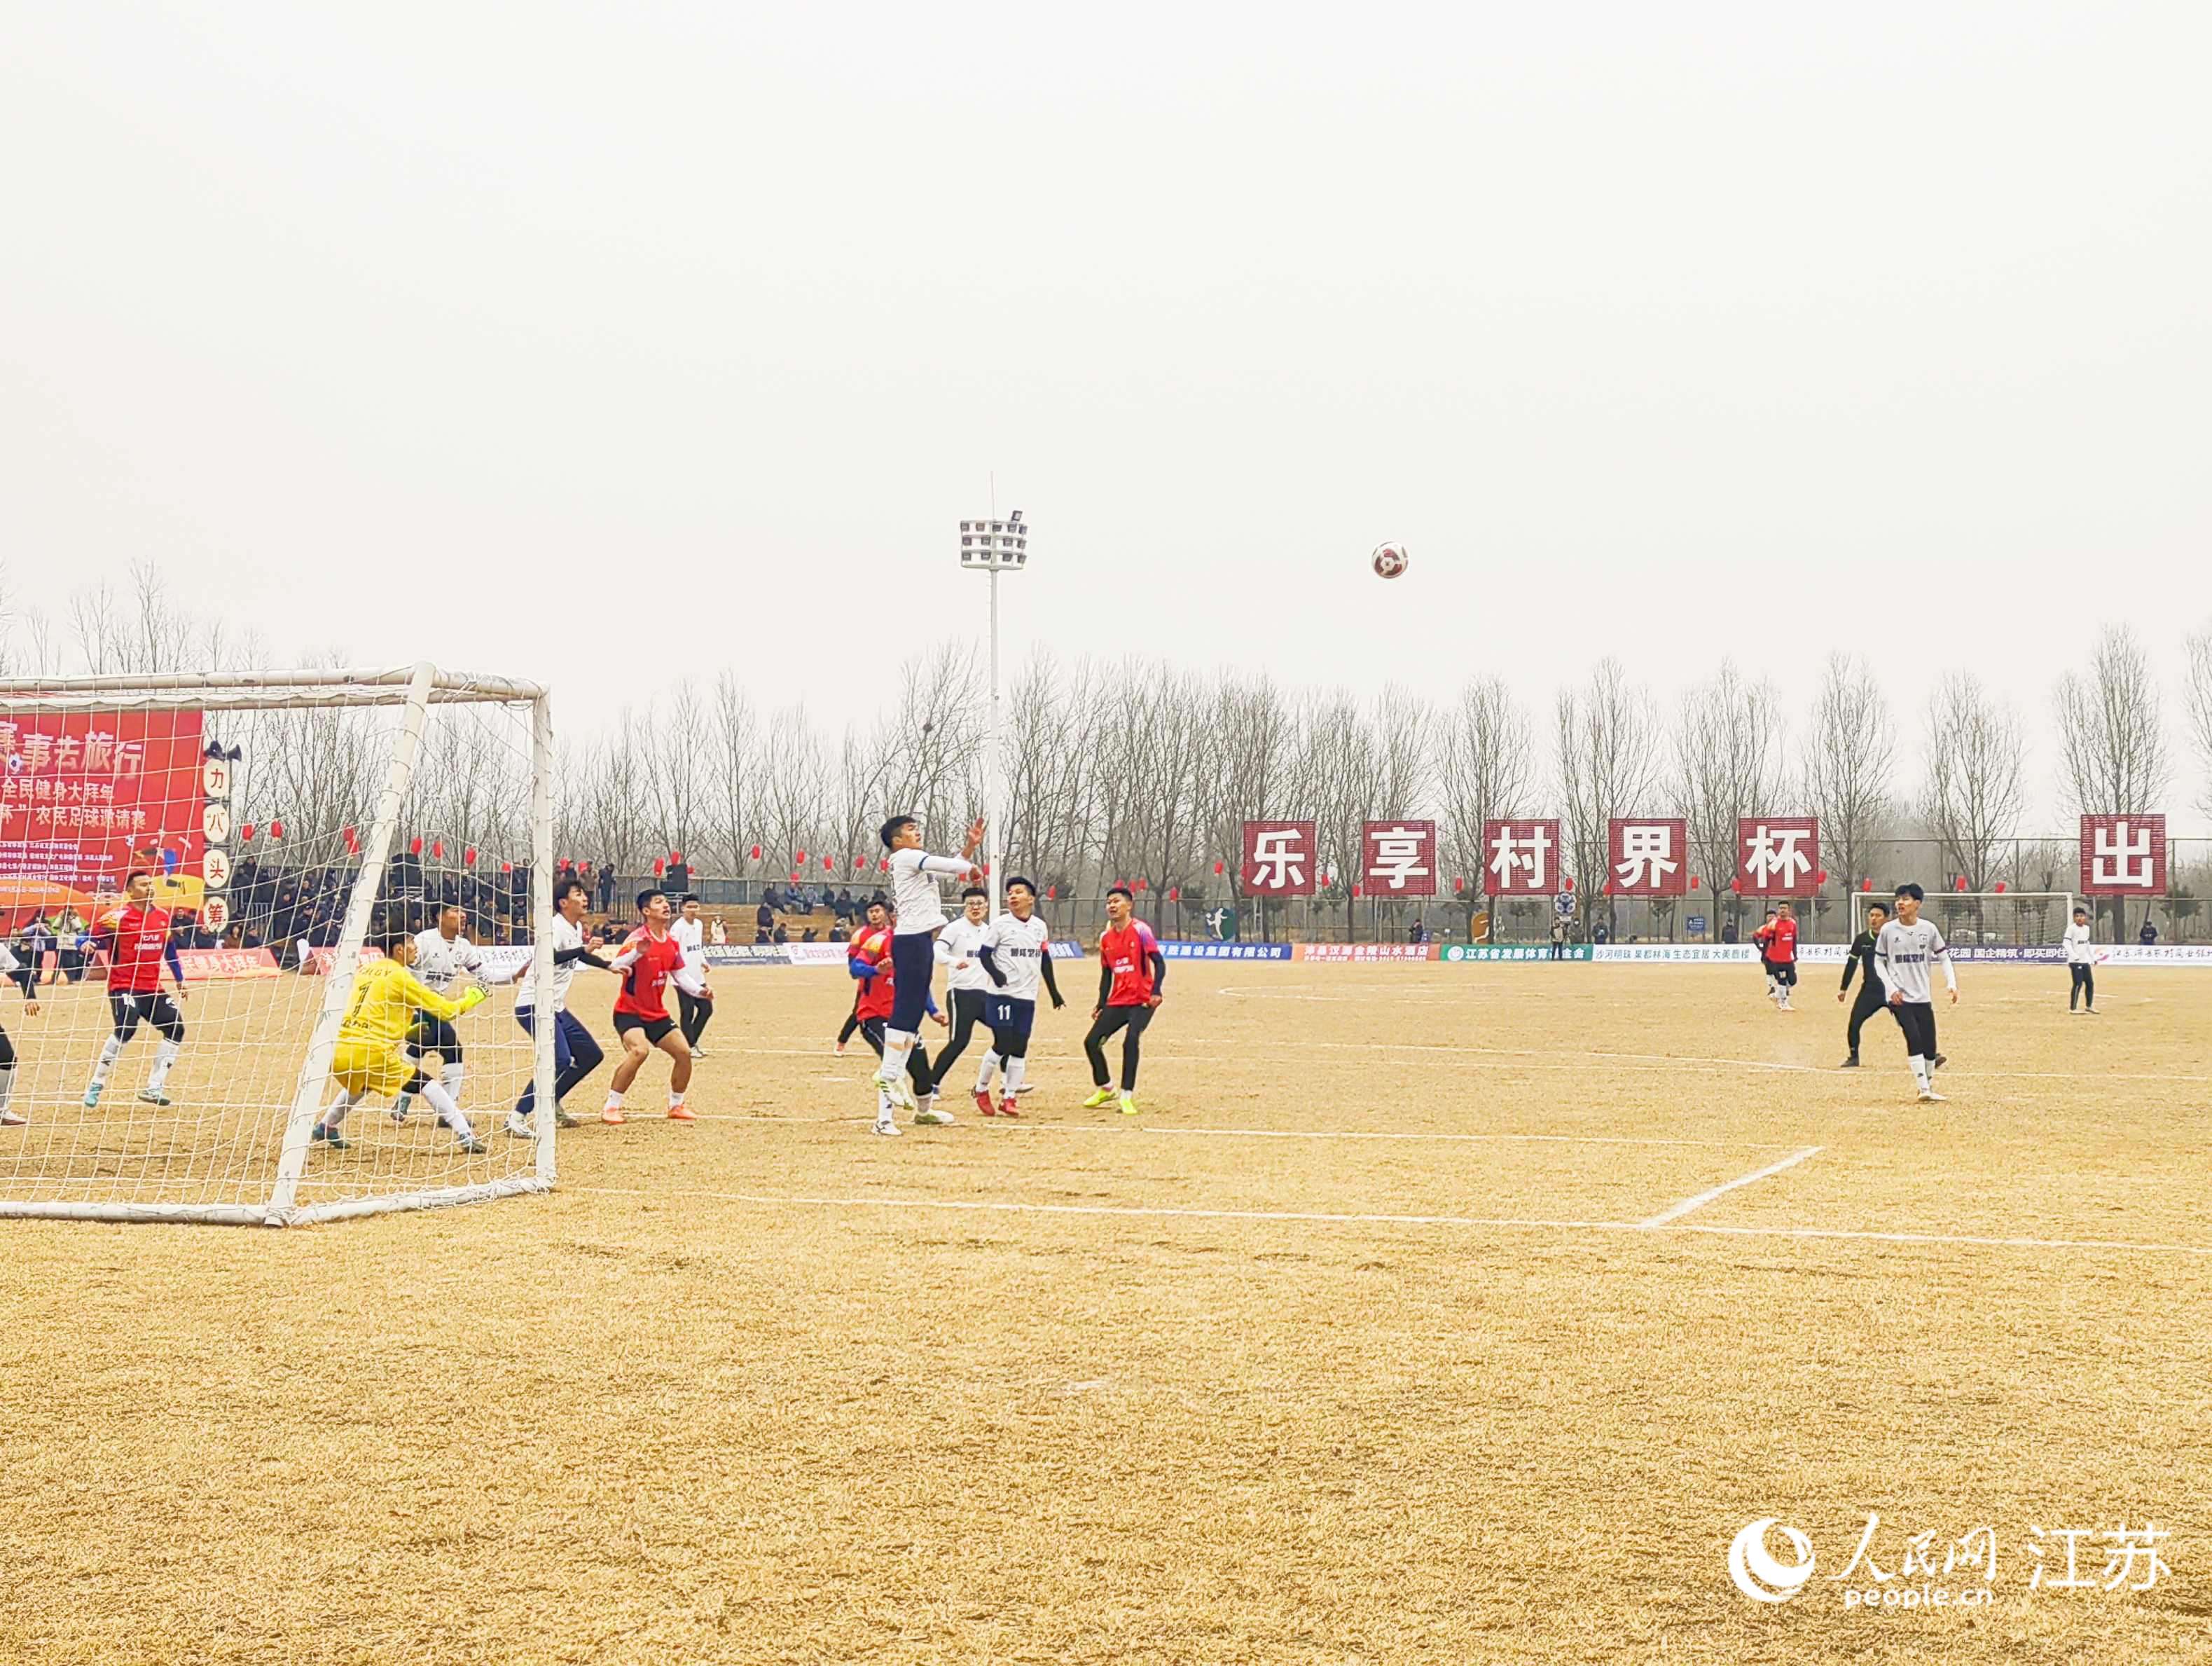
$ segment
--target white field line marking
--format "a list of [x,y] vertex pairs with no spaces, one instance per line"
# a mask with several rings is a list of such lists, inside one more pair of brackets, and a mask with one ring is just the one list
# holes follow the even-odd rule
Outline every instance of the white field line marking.
[[1805,1147],[1765,1167],[1725,1182],[1705,1192],[1679,1201],[1662,1213],[1639,1223],[1640,1228],[1647,1230],[1666,1225],[1734,1190],[1785,1170],[1820,1153],[1821,1146]]
[[[1370,1213],[1334,1213],[1133,1206],[1065,1205],[994,1201],[832,1197],[728,1193],[709,1190],[577,1186],[559,1184],[555,1194],[635,1197],[689,1197],[716,1201],[778,1207],[959,1212],[1360,1225],[1364,1224],[1479,1227],[1519,1227],[1575,1231],[1641,1232],[1640,1222]],[[1702,1225],[1691,1222],[1668,1236],[1686,1233],[1938,1246],[2139,1251],[2212,1257],[2212,1245],[2153,1242],[1820,1228]]]
[[[1130,1134],[1190,1137],[1314,1140],[1547,1143],[1701,1148],[1749,1152],[1791,1149],[1778,1142],[1691,1139],[1665,1136],[1609,1136],[1564,1134],[1281,1129],[1233,1128],[1139,1126],[1133,1128],[1124,1122],[1071,1123],[1023,1118],[986,1122],[975,1115],[948,1126],[961,1131],[987,1131],[994,1135],[1039,1131],[1121,1137]],[[696,1122],[866,1127],[872,1123],[872,1112],[810,1116],[781,1113],[723,1113],[694,1111]],[[631,1122],[661,1121],[649,1113],[631,1112]],[[568,1130],[570,1140],[584,1130]]]

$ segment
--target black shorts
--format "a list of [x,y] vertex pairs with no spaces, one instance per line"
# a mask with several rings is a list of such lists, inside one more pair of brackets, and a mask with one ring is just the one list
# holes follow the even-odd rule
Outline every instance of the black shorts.
[[617,1012],[614,1016],[614,1029],[618,1035],[625,1035],[633,1031],[642,1031],[651,1046],[659,1047],[664,1039],[676,1031],[676,1020],[666,1017],[655,1019],[648,1019],[635,1014]]
[[458,1033],[451,1021],[424,1012],[418,1015],[410,1031],[407,1044],[409,1049],[417,1055],[436,1051],[447,1064],[462,1062],[463,1051]]
[[165,993],[133,993],[110,992],[109,998],[116,1036],[127,1042],[143,1022],[154,1027],[169,1040],[181,1040],[185,1025],[170,996]]
[[1770,972],[1778,983],[1785,987],[1795,986],[1798,980],[1796,964],[1794,961],[1768,963]]

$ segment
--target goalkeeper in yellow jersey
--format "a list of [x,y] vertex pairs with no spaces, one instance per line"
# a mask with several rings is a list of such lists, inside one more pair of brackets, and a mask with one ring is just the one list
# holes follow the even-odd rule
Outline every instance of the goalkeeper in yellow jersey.
[[412,934],[394,931],[373,933],[369,940],[386,958],[360,969],[332,1054],[331,1073],[342,1091],[313,1130],[313,1141],[340,1150],[349,1146],[340,1132],[347,1113],[360,1098],[371,1094],[419,1094],[458,1134],[463,1151],[478,1154],[485,1150],[457,1103],[441,1083],[428,1078],[402,1049],[418,1012],[448,1021],[469,1012],[486,998],[483,988],[472,986],[456,999],[439,994],[407,970],[416,954]]

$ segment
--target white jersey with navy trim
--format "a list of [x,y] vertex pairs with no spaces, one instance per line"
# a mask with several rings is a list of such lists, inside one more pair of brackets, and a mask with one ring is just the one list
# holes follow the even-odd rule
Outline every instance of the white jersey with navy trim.
[[1941,959],[1948,986],[1955,990],[1956,978],[1947,944],[1934,922],[1923,918],[1909,925],[1897,919],[1886,923],[1875,943],[1875,964],[1887,994],[1910,1003],[1924,1004],[1932,1000],[1930,963]]
[[963,879],[971,871],[971,864],[959,859],[933,855],[910,847],[894,851],[890,857],[893,905],[896,911],[894,934],[902,936],[936,930],[948,921],[939,888],[939,878]]
[[450,994],[465,976],[489,982],[481,951],[463,933],[447,940],[434,927],[419,933],[415,938],[416,957],[410,970],[415,976],[430,989],[441,994]]
[[1050,933],[1042,916],[1033,913],[1027,921],[1021,921],[1010,912],[1002,912],[990,925],[984,941],[993,952],[994,962],[1006,981],[1000,993],[1011,999],[1033,1001],[1037,998],[1042,976],[1042,964]]
[[[564,951],[584,948],[586,939],[581,927],[556,913],[548,938],[550,951],[555,956]],[[549,979],[550,1010],[556,1014],[565,1010],[565,1000],[578,964],[577,960],[554,965]],[[526,964],[520,977],[516,1006],[519,1012],[532,1011],[536,999]]]

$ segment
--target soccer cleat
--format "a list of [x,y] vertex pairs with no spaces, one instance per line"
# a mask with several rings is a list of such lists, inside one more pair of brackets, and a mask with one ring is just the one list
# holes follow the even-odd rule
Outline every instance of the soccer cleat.
[[696,1113],[684,1105],[675,1105],[669,1108],[667,1113],[668,1121],[693,1122],[698,1120]]
[[571,1128],[581,1126],[581,1120],[561,1108],[556,1107],[555,1117],[556,1127],[563,1128]]
[[466,1155],[480,1155],[487,1152],[488,1147],[480,1138],[471,1134],[459,1138],[458,1148]]
[[1939,1052],[1932,1057],[1929,1062],[1929,1068],[1931,1072],[1943,1067],[1948,1061],[1947,1056]]
[[917,1110],[914,1120],[920,1125],[938,1126],[953,1125],[956,1120],[951,1114],[933,1102]]
[[83,1105],[87,1108],[96,1108],[100,1104],[104,1085],[99,1082],[94,1082],[88,1085],[82,1099]]
[[349,1142],[337,1131],[325,1127],[319,1123],[312,1129],[311,1139],[314,1142],[325,1144],[333,1149],[343,1150],[349,1148]]
[[619,1107],[607,1106],[602,1110],[601,1120],[604,1124],[611,1125],[622,1125],[626,1119],[623,1110]]
[[511,1111],[506,1120],[506,1132],[511,1136],[517,1138],[536,1138],[536,1132],[529,1119]]
[[414,1096],[410,1093],[404,1092],[395,1098],[390,1113],[392,1120],[396,1123],[403,1123],[407,1121]]
[[902,1135],[902,1131],[894,1121],[889,1117],[878,1117],[873,1125],[873,1133],[878,1136],[896,1137]]
[[1115,1102],[1115,1095],[1112,1089],[1102,1086],[1095,1090],[1082,1104],[1082,1108],[1090,1109],[1106,1107]]
[[972,1096],[980,1113],[987,1117],[999,1114],[988,1088],[977,1088]]
[[917,1101],[910,1087],[903,1078],[896,1078],[886,1080],[878,1077],[878,1085],[893,1107],[912,1112],[918,1109]]
[[1844,1061],[1839,1065],[1838,1068],[1850,1068],[1860,1067],[1860,1062],[1857,1052],[1854,1049],[1850,1051]]
[[1948,1096],[1943,1095],[1930,1087],[1922,1089],[1918,1096],[1920,1102],[1948,1103]]
[[173,1103],[161,1091],[149,1087],[140,1091],[136,1097],[141,1102],[161,1107],[167,1107]]
[[1019,1117],[1021,1113],[1017,1099],[1012,1094],[1002,1098],[999,1109],[999,1115],[1013,1119]]
[[1118,1095],[1117,1109],[1121,1115],[1135,1115],[1140,1112],[1133,1092],[1125,1091]]
[[695,1061],[703,1061],[709,1057],[708,1052],[694,1045],[691,1049],[691,1055]]
[[0,1111],[0,1127],[18,1128],[28,1125],[30,1119],[11,1109]]

